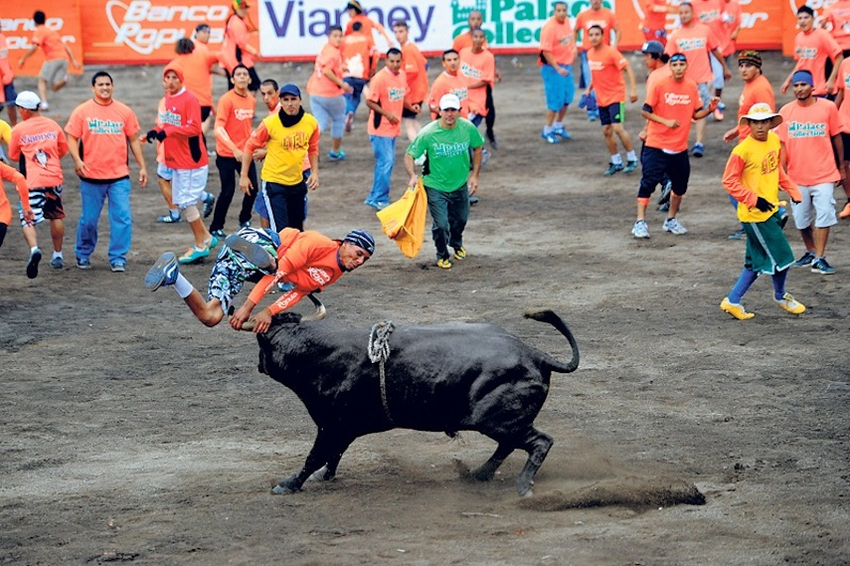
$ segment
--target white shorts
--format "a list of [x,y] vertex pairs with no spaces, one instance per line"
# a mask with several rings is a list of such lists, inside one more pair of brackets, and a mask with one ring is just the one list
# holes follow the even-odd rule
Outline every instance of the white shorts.
[[794,220],[796,228],[802,230],[810,227],[821,228],[826,228],[837,224],[837,218],[835,210],[834,183],[825,183],[812,186],[797,185],[802,194],[802,200],[800,204],[791,203]]
[[162,163],[157,163],[157,176],[167,181],[171,181],[174,174],[174,170],[168,167]]
[[197,204],[203,195],[207,183],[209,167],[205,166],[195,169],[174,169],[172,180],[172,198],[174,205],[181,209]]

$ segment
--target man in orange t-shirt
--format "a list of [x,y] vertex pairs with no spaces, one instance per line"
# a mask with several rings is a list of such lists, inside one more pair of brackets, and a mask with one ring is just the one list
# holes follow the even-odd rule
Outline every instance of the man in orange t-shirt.
[[658,41],[664,46],[667,41],[666,22],[668,11],[668,7],[667,0],[645,0],[643,3],[644,13],[644,17],[641,23],[641,29],[647,41]]
[[[590,47],[586,52],[591,73],[591,83],[587,91],[593,90],[596,94],[601,125],[605,143],[610,155],[609,167],[603,175],[610,176],[620,171],[631,173],[637,169],[637,157],[629,135],[623,126],[625,114],[626,86],[623,77],[624,71],[629,81],[629,102],[636,102],[638,98],[634,73],[625,57],[616,49],[603,43],[603,31],[600,26],[592,25],[587,30]],[[614,138],[615,133],[619,139],[627,153],[627,164],[624,166]]]
[[[602,0],[590,0],[590,7],[584,10],[577,15],[575,22],[575,29],[576,37],[581,34],[581,43],[578,44],[581,58],[581,72],[579,88],[587,88],[591,80],[591,71],[588,64],[587,51],[591,47],[588,35],[588,31],[591,26],[599,26],[603,31],[603,40],[606,45],[610,45],[616,48],[617,43],[620,39],[620,30],[614,12],[602,6]],[[598,110],[587,109],[588,120],[593,121],[599,118]]]
[[345,132],[351,132],[355,114],[360,104],[363,90],[376,71],[379,60],[379,53],[371,36],[364,33],[362,23],[354,22],[351,33],[343,36],[340,45],[340,52],[342,61],[343,81],[352,87],[351,92],[345,93],[346,113]]
[[[428,63],[416,45],[409,40],[409,24],[405,21],[396,21],[393,25],[393,30],[402,52],[402,66],[408,82],[408,100],[410,108],[419,106],[420,112],[429,90]],[[411,142],[421,129],[421,124],[417,121],[418,114],[406,107],[402,110],[402,121],[408,138]]]
[[[795,37],[795,58],[797,62],[794,68],[780,87],[780,93],[785,94],[790,86],[794,73],[800,70],[807,70],[812,74],[814,81],[813,96],[830,96],[834,91],[839,66],[844,58],[840,47],[833,37],[826,30],[814,28],[814,11],[808,6],[803,5],[797,11],[797,25],[800,30]],[[828,78],[826,75],[826,63],[828,59],[832,59],[833,68]]]
[[[719,49],[720,45],[719,40],[709,28],[695,17],[694,9],[690,3],[681,3],[678,8],[679,15],[682,25],[670,34],[665,50],[666,54],[682,53],[687,57],[688,77],[697,84],[703,106],[708,106],[712,97],[709,86],[714,81],[714,74],[711,67],[709,54],[713,54],[720,63],[725,79],[731,78],[731,74]],[[697,121],[696,128],[696,138],[693,150],[694,157],[703,157],[705,150],[703,143],[706,125],[704,121]]]
[[363,203],[380,211],[389,205],[389,197],[391,177],[395,161],[396,140],[400,133],[401,120],[403,108],[408,107],[414,112],[419,112],[418,106],[411,106],[407,98],[408,85],[405,74],[401,72],[402,54],[399,49],[392,48],[386,53],[385,67],[374,76],[369,84],[369,91],[366,103],[371,110],[368,123],[368,132],[375,159],[372,189]]
[[796,71],[790,78],[796,100],[783,106],[779,111],[784,121],[777,129],[777,134],[784,145],[783,164],[791,180],[797,184],[802,194],[802,203],[791,203],[794,220],[806,247],[806,253],[794,264],[800,267],[811,266],[811,272],[827,275],[833,274],[836,270],[826,261],[825,250],[829,234],[829,228],[837,223],[833,196],[835,182],[843,180],[845,168],[844,151],[841,134],[841,121],[838,110],[832,101],[814,96],[814,78],[808,70]]
[[378,31],[386,40],[389,45],[392,45],[392,38],[386,29],[378,22],[370,18],[365,14],[360,2],[356,0],[350,0],[346,6],[346,11],[350,19],[346,25],[344,32],[345,35],[352,33],[355,23],[360,23],[365,34],[374,40],[374,31]]
[[34,12],[33,18],[36,28],[31,40],[32,46],[21,58],[19,62],[19,68],[23,67],[27,59],[41,46],[45,60],[39,73],[38,82],[38,91],[42,102],[40,107],[40,111],[48,111],[47,91],[48,85],[55,92],[63,88],[67,83],[68,61],[76,69],[83,68],[77,62],[72,51],[63,41],[59,33],[46,26],[46,15],[41,9]]
[[[195,42],[187,38],[180,38],[175,45],[176,56],[167,66],[177,66],[182,69],[185,81],[184,85],[187,90],[194,94],[201,106],[201,121],[206,125],[213,109],[212,77],[212,70],[218,61],[218,55],[206,49],[197,49]],[[205,135],[208,130],[201,128]]]
[[[252,130],[256,101],[248,89],[251,79],[248,69],[242,65],[238,65],[234,68],[231,78],[234,88],[225,93],[218,101],[214,130],[216,139],[216,166],[219,172],[221,187],[209,229],[211,234],[221,239],[225,237],[224,229],[227,213],[235,192],[237,179],[241,174],[243,151]],[[248,175],[253,190],[243,194],[242,203],[238,219],[241,227],[250,225],[252,210],[257,193],[258,184],[255,165],[253,159],[250,163]]]
[[270,230],[246,227],[229,236],[209,276],[207,301],[180,272],[177,259],[171,251],[163,254],[151,268],[145,278],[146,288],[152,292],[163,286],[172,286],[197,318],[208,327],[218,325],[231,310],[233,299],[241,290],[246,280],[258,282],[243,305],[232,314],[228,322],[234,330],[240,330],[264,296],[280,282],[291,284],[290,289],[253,317],[255,333],[263,333],[270,327],[272,316],[292,307],[309,294],[322,291],[337,281],[342,275],[363,265],[374,254],[375,240],[366,230],[352,230],[341,240],[333,240],[315,231],[302,232],[293,228],[286,228],[277,233]]
[[823,28],[828,30],[841,48],[846,56],[850,51],[850,0],[837,0],[825,8],[821,15],[821,23]]
[[839,68],[838,75],[838,88],[835,103],[839,110],[842,126],[842,131],[841,135],[844,152],[844,161],[845,165],[842,184],[847,200],[839,214],[839,218],[844,219],[850,218],[850,59],[845,59]]
[[62,248],[64,233],[64,220],[65,215],[61,198],[64,178],[60,159],[68,152],[67,138],[58,123],[41,115],[39,98],[33,91],[22,91],[16,99],[16,105],[20,109],[22,121],[13,128],[9,146],[9,157],[20,163],[19,169],[25,175],[29,192],[29,201],[34,214],[32,222],[21,216],[24,239],[30,247],[30,254],[26,268],[27,277],[31,279],[37,277],[39,264],[42,254],[37,241],[36,225],[47,219],[50,223],[50,232],[54,250],[53,258],[62,258]]
[[225,24],[224,38],[219,55],[220,64],[225,69],[229,88],[233,88],[230,77],[237,64],[243,64],[248,69],[251,76],[251,82],[248,89],[253,95],[260,87],[260,79],[255,69],[255,61],[260,59],[260,52],[248,42],[250,34],[257,31],[257,27],[251,19],[248,12],[249,5],[247,0],[232,0],[232,11]]
[[461,102],[460,116],[467,119],[469,112],[468,85],[468,79],[459,73],[460,62],[459,55],[456,51],[451,49],[444,51],[442,57],[442,64],[445,70],[437,76],[432,85],[428,98],[428,103],[433,121],[439,117],[439,101],[446,94],[455,94]]
[[688,62],[684,53],[674,53],[670,58],[671,77],[658,82],[647,95],[641,115],[649,121],[647,125],[647,137],[641,158],[642,174],[637,199],[637,218],[632,230],[633,237],[641,239],[650,238],[645,218],[645,214],[649,199],[658,184],[669,178],[672,190],[669,209],[663,227],[665,231],[677,235],[687,234],[687,230],[676,218],[683,196],[687,190],[690,171],[688,152],[688,139],[691,121],[702,119],[716,108],[718,98],[712,98],[708,107],[703,107],[696,83],[686,77]]
[[91,269],[90,257],[96,247],[98,236],[98,222],[104,201],[108,199],[108,212],[110,228],[108,258],[112,272],[124,272],[132,236],[132,215],[130,205],[131,186],[128,163],[128,144],[140,169],[138,181],[143,188],[148,181],[144,157],[138,135],[140,128],[136,115],[129,107],[113,98],[114,85],[111,74],[100,70],[92,78],[93,98],[79,105],[72,113],[65,127],[69,145],[69,152],[73,159],[76,172],[80,179],[81,210],[75,247],[76,265],[82,269]]
[[478,29],[472,32],[472,46],[464,48],[459,54],[460,72],[468,81],[467,85],[470,115],[469,119],[477,126],[488,116],[491,110],[487,105],[487,89],[492,87],[495,82],[495,56],[485,47],[486,41],[484,30]]
[[572,67],[575,57],[575,38],[572,27],[567,17],[568,11],[566,2],[558,1],[553,4],[554,8],[553,16],[543,24],[540,34],[540,56],[538,62],[543,83],[547,110],[547,117],[541,136],[546,142],[552,144],[572,138],[563,125],[563,119],[574,97],[575,85],[572,76]]
[[346,155],[341,146],[346,120],[346,100],[344,95],[353,92],[352,86],[343,80],[343,68],[340,48],[343,36],[340,26],[331,26],[328,30],[328,40],[315,60],[314,69],[306,85],[307,92],[310,96],[311,111],[318,122],[320,132],[324,132],[330,122],[331,143],[332,147],[328,155],[331,160],[335,161],[344,160]]

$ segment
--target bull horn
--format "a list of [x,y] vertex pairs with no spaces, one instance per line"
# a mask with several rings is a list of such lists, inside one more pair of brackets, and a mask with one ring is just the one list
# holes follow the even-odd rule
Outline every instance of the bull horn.
[[321,300],[316,297],[311,293],[307,296],[316,307],[316,313],[311,316],[302,317],[301,321],[317,321],[321,320],[325,318],[327,314],[326,309]]
[[256,323],[255,319],[252,318],[243,323],[241,327],[240,326],[240,330],[245,331],[253,331],[254,328]]

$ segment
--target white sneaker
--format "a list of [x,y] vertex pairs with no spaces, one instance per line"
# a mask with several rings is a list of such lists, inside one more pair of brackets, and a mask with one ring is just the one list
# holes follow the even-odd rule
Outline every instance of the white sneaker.
[[683,235],[687,233],[687,229],[675,218],[667,218],[664,223],[663,227],[666,232],[669,232],[675,235]]
[[646,239],[650,238],[647,224],[645,220],[639,220],[635,222],[632,231],[632,233],[635,238],[642,239]]

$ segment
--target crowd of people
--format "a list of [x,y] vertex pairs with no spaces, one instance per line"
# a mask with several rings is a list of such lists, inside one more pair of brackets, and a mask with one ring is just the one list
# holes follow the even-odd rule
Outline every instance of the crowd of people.
[[[347,26],[331,26],[305,88],[310,111],[304,109],[301,86],[260,78],[254,64],[261,56],[249,41],[258,28],[249,16],[247,0],[233,0],[220,53],[210,52],[208,24],[197,25],[193,38],[181,38],[162,76],[163,93],[155,123],[145,133],[132,109],[113,98],[114,78],[104,70],[91,77],[92,98],[76,107],[64,128],[46,116],[48,87],[57,92],[67,81],[67,68],[80,66],[58,35],[45,26],[45,12],[36,11],[32,47],[19,62],[20,66],[39,47],[46,56],[36,92],[17,92],[0,33],[0,80],[12,127],[0,121],[0,137],[7,137],[9,158],[20,163],[20,174],[4,164],[1,178],[15,182],[21,201],[19,217],[30,252],[25,273],[35,279],[42,256],[35,225],[49,219],[53,251],[49,265],[62,270],[64,226],[62,157],[69,153],[79,180],[82,207],[74,249],[76,268],[90,269],[102,207],[108,201],[110,232],[108,254],[111,271],[124,272],[132,234],[129,155],[139,164],[138,184],[149,181],[141,143],[157,144],[156,178],[168,210],[158,221],[189,224],[192,243],[184,254],[163,253],[145,277],[149,290],[172,285],[202,322],[215,325],[228,313],[235,329],[247,320],[258,300],[277,284],[284,295],[256,317],[262,330],[272,315],[362,264],[374,253],[375,241],[367,231],[354,230],[339,241],[304,229],[309,193],[320,185],[320,142],[331,161],[345,161],[344,136],[353,129],[361,101],[369,110],[366,128],[375,159],[372,186],[363,203],[379,211],[388,206],[398,138],[404,133],[409,143],[403,162],[412,187],[421,177],[427,195],[437,267],[447,270],[469,256],[462,237],[476,194],[480,169],[499,145],[493,92],[501,78],[478,11],[469,13],[468,26],[441,55],[442,72],[429,84],[427,60],[409,37],[407,21],[391,22],[392,33],[369,17],[358,0],[347,2]],[[741,320],[751,318],[739,300],[762,272],[773,276],[776,303],[797,315],[806,309],[785,290],[786,275],[793,264],[827,276],[836,270],[825,260],[829,228],[850,215],[850,185],[846,152],[850,151],[850,104],[844,103],[850,83],[850,65],[843,57],[850,45],[850,0],[838,0],[820,16],[825,27],[816,29],[814,11],[805,5],[797,10],[796,64],[779,91],[792,88],[796,100],[777,110],[772,84],[761,74],[762,58],[756,51],[738,52],[736,41],[742,23],[739,0],[693,0],[673,6],[662,0],[645,1],[643,60],[648,72],[638,150],[625,126],[625,104],[638,101],[635,73],[617,45],[621,32],[615,13],[594,0],[571,24],[566,2],[557,1],[540,34],[539,69],[546,97],[542,143],[557,144],[572,137],[567,129],[568,111],[579,89],[587,120],[599,120],[609,160],[603,176],[640,172],[633,237],[650,238],[645,212],[656,189],[661,188],[660,207],[667,212],[662,230],[677,236],[688,232],[677,216],[688,185],[692,158],[705,156],[705,119],[724,120],[723,90],[736,65],[744,85],[735,126],[724,134],[724,141],[738,141],[722,178],[741,225],[729,239],[747,239],[744,271],[720,309]],[[205,301],[180,273],[179,266],[208,258],[221,243]],[[789,217],[777,189],[786,190],[806,252],[795,262],[782,230]],[[245,280],[262,280],[243,307],[234,311],[230,304]],[[237,229],[228,234],[225,223],[238,186],[242,196]],[[8,200],[0,190],[0,246],[11,219]],[[206,191],[212,155],[221,178],[219,195]],[[215,73],[226,78],[230,90],[214,104],[212,83]],[[842,181],[848,202],[837,215],[832,187]],[[669,13],[677,14],[679,24],[668,34],[665,25]],[[256,114],[256,92],[268,110],[264,118]],[[814,163],[808,155],[836,155]],[[379,51],[379,35],[391,47]],[[206,146],[212,128],[215,151]],[[579,61],[580,77],[573,77],[573,65]]]

